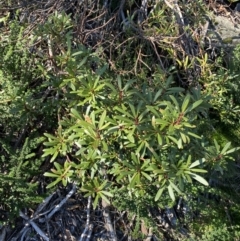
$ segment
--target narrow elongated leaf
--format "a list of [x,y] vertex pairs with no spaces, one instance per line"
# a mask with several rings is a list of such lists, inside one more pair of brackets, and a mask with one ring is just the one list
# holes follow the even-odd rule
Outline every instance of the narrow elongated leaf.
[[139,173],[138,173],[134,174],[134,175],[131,180],[130,183],[129,187],[131,188],[135,188],[134,187],[136,183],[138,185],[140,182],[140,178]]
[[58,151],[56,151],[50,160],[50,162],[53,162],[56,158],[58,155]]
[[155,127],[156,123],[156,121],[155,116],[152,116],[152,118],[151,122],[153,127]]
[[80,51],[73,53],[72,56],[75,56],[85,53],[84,51]]
[[191,111],[197,107],[202,104],[203,100],[200,100],[196,101],[196,102],[191,105],[193,106],[191,106],[189,111]]
[[182,105],[181,110],[182,112],[186,112],[184,111],[186,110],[188,105],[190,101],[190,95],[188,94],[185,98]]
[[53,163],[57,170],[58,171],[64,170],[63,169],[63,168],[59,163],[55,162]]
[[181,132],[180,133],[181,137],[183,142],[186,143],[187,143],[187,140],[185,135]]
[[193,178],[202,184],[206,186],[208,186],[209,185],[207,181],[202,177],[196,174],[192,173],[191,174],[192,179]]
[[149,180],[149,181],[153,181],[152,180],[151,176],[144,172],[141,172],[142,175],[146,177],[145,178]]
[[107,128],[105,127],[107,127],[112,123],[107,122],[109,123],[106,123],[102,126],[100,130],[103,130]]
[[175,104],[175,108],[176,106],[177,108],[180,112],[179,104],[175,97],[171,95],[169,96],[174,103]]
[[192,168],[204,163],[206,160],[205,158],[200,158],[202,159],[197,160],[190,165],[189,168]]
[[214,143],[217,151],[219,154],[220,150],[220,147],[215,139],[214,138]]
[[106,196],[113,197],[113,194],[109,192],[105,191],[101,191],[101,193],[102,193]]
[[51,155],[53,155],[57,149],[58,148],[47,148],[49,149],[44,149],[43,152],[44,152],[42,156],[43,157]]
[[[88,56],[85,56],[82,60],[77,66],[79,68],[86,63],[86,62],[88,58]],[[76,53],[75,52],[75,54],[76,54]]]
[[47,189],[52,187],[56,185],[57,183],[61,182],[61,178],[57,178],[56,180],[48,185],[47,185],[46,189],[47,187]]
[[177,178],[179,186],[182,191],[184,191],[184,183],[183,178],[179,177]]
[[190,132],[187,133],[187,134],[194,137],[198,139],[200,139],[202,138],[194,133]]
[[162,93],[163,89],[159,89],[159,90],[155,95],[154,99],[153,100],[153,104],[155,102]]
[[50,177],[59,177],[59,175],[57,174],[47,172],[43,174],[45,175],[43,176]]
[[196,172],[203,173],[207,173],[209,171],[202,169],[193,169],[195,168],[191,169],[191,172]]
[[168,186],[168,192],[170,197],[174,202],[175,200],[175,196],[171,185]]
[[192,180],[190,175],[186,174],[186,171],[185,173],[184,171],[185,174],[182,175],[183,178],[188,179],[186,180],[190,183],[192,183]]
[[141,150],[145,147],[145,143],[143,142],[141,142],[141,143],[138,147],[136,151],[136,154],[139,154]]
[[129,106],[134,117],[136,117],[137,113],[136,114],[135,107],[131,104],[129,104]]
[[154,115],[158,117],[160,115],[158,111],[157,112],[156,107],[151,106],[147,106],[147,109],[153,113]]
[[127,135],[128,140],[132,143],[136,142],[135,141],[133,136],[131,132],[130,134]]
[[227,150],[228,150],[231,145],[231,142],[228,142],[224,147],[221,152],[220,154],[225,154]]
[[125,123],[133,125],[131,124],[133,124],[133,120],[130,119],[126,117],[117,115],[116,117],[115,115],[115,118],[120,120],[124,122]]
[[170,185],[175,189],[175,192],[176,190],[179,194],[183,194],[182,193],[179,189],[173,182],[169,180]]
[[119,76],[118,74],[117,79],[119,90],[122,90],[122,81],[120,75]]
[[96,196],[93,203],[93,209],[97,209],[96,208],[98,204],[99,199],[99,195],[96,195]]
[[191,128],[194,128],[197,127],[189,123],[185,122],[183,122],[183,126]]
[[181,137],[178,141],[178,147],[179,149],[183,149],[182,141]]
[[177,139],[171,136],[168,136],[166,137],[173,141],[177,146],[178,144],[178,143]]
[[102,192],[99,192],[99,196],[103,199],[109,204],[110,204],[110,202],[108,198],[104,195],[103,194]]
[[157,137],[158,143],[160,146],[163,144],[162,138],[159,133],[158,135],[157,133]]
[[159,189],[155,197],[155,201],[158,201],[162,194],[165,189],[165,187],[163,187]]
[[105,72],[108,67],[108,65],[105,65],[101,68],[97,69],[96,74],[100,75],[100,76]]
[[60,143],[58,142],[60,141],[52,141],[50,142],[45,142],[43,143],[45,147],[46,146],[55,146]]
[[165,126],[169,124],[170,123],[166,121],[161,119],[157,119],[155,120],[157,124],[165,125]]
[[44,135],[50,139],[55,140],[56,140],[58,139],[54,136],[48,133],[44,133]]
[[187,164],[188,166],[190,164],[192,157],[191,155],[188,155]]
[[107,130],[107,134],[110,134],[118,131],[119,130],[119,126],[116,126],[112,127]]
[[235,147],[237,148],[234,148],[230,150],[229,149],[226,153],[225,151],[225,155],[232,153],[238,150],[240,150],[240,147]]
[[104,110],[100,118],[98,126],[99,130],[101,130],[103,125],[106,118],[106,110]]
[[71,110],[71,114],[76,118],[81,119],[81,117],[79,113],[77,111],[77,109],[76,111],[73,107]]
[[172,88],[168,88],[167,91],[168,94],[177,93],[185,91],[184,90],[184,88],[178,87],[170,87]]
[[62,181],[63,186],[66,187],[68,182],[67,183],[67,178],[63,178]]

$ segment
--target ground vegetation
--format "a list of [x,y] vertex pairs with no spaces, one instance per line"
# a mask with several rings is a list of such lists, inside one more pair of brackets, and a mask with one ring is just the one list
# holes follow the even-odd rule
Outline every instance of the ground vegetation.
[[218,1],[154,1],[137,0],[31,1],[8,1],[0,2],[0,163],[0,219],[2,240],[92,240],[240,240],[239,168],[240,126],[239,120],[240,104],[239,92],[240,64],[240,46],[231,47],[231,56],[227,55],[229,49],[211,47],[211,40],[207,35],[206,23],[211,9],[221,6],[232,15],[237,3]]

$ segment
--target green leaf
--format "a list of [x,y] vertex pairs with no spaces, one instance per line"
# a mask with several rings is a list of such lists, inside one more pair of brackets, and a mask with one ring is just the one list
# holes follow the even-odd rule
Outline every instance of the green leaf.
[[134,175],[131,180],[130,183],[129,187],[130,185],[130,188],[134,188],[135,184],[138,185],[140,184],[140,177],[139,173],[138,173],[134,174]]
[[191,132],[187,132],[187,134],[194,137],[198,139],[201,139],[201,137],[197,135],[196,134]]
[[50,134],[46,133],[43,134],[50,139],[55,140],[56,140],[58,139],[54,136]]
[[214,143],[217,151],[219,154],[220,150],[220,147],[217,142],[216,139],[214,139]]
[[129,104],[129,106],[133,115],[133,117],[136,117],[137,113],[136,114],[135,107],[131,104]]
[[184,111],[186,110],[188,105],[190,101],[190,96],[191,95],[187,94],[183,102],[181,109],[182,112],[186,112]]
[[104,65],[104,66],[98,69],[97,68],[96,74],[101,76],[104,72],[106,72],[107,67],[108,69],[108,65]]
[[132,133],[129,133],[127,136],[128,140],[132,143],[135,143],[135,141]]
[[118,131],[119,130],[119,126],[116,126],[112,127],[107,130],[107,134],[110,134]]
[[179,87],[172,87],[167,89],[167,94],[169,94],[182,92],[186,89]]
[[162,194],[165,189],[165,187],[163,187],[159,189],[155,197],[155,201],[158,201]]
[[197,107],[202,104],[203,100],[199,100],[194,103],[192,105],[188,111],[191,111]]
[[108,198],[104,195],[103,196],[103,192],[101,192],[100,191],[99,196],[103,199],[109,204],[110,204],[110,202]]
[[96,195],[96,196],[93,203],[93,209],[97,209],[96,208],[98,204],[99,199],[99,195]]
[[191,174],[192,178],[193,178],[202,184],[206,186],[209,186],[208,182],[202,177],[196,174],[192,173]]
[[101,130],[103,126],[106,116],[106,110],[104,110],[100,118],[98,126],[99,130]]
[[[48,147],[53,146],[57,146],[55,145],[59,144],[59,141],[52,141],[50,142],[44,142],[43,145]],[[49,149],[45,149],[43,150],[47,150]]]
[[168,192],[170,197],[174,202],[175,200],[175,196],[171,185],[168,186]]
[[146,177],[146,179],[148,179],[149,181],[153,181],[152,180],[151,176],[144,172],[141,172],[142,175]]
[[222,153],[219,153],[224,155],[231,145],[231,142],[228,142],[224,147],[221,152]]
[[180,194],[182,194],[182,193],[179,189],[173,182],[169,180],[170,185]]
[[177,139],[171,136],[168,136],[166,137],[173,141],[176,145],[179,145]]
[[71,113],[75,118],[82,119],[78,112],[73,108],[71,109]]
[[206,160],[205,158],[200,158],[202,159],[197,160],[190,165],[189,168],[192,168],[204,163]]
[[53,163],[59,173],[60,172],[64,169],[63,168],[59,163],[55,162]]
[[158,143],[161,147],[163,145],[162,136],[161,138],[160,134],[157,134],[157,137]]
[[82,53],[86,53],[83,51],[79,51],[72,54],[73,57],[79,55],[84,54]]
[[[82,60],[77,66],[79,68],[87,62],[88,56],[85,56]],[[74,55],[76,54],[75,52]]]
[[196,172],[203,173],[207,173],[209,171],[202,169],[193,169],[195,168],[191,169],[191,172]]
[[176,105],[174,106],[178,108],[176,109],[180,111],[179,104],[175,97],[171,95],[169,96],[174,103]]
[[234,148],[230,150],[229,150],[224,154],[226,155],[234,152],[240,149],[240,147],[235,147],[237,148]]
[[152,112],[155,116],[159,117],[160,116],[158,111],[156,107],[150,106],[146,106],[148,110]]
[[105,191],[102,191],[100,192],[107,196],[112,197],[113,197],[113,194],[109,192]]
[[119,76],[118,74],[117,79],[119,90],[122,90],[122,83],[120,75]]
[[61,178],[57,178],[56,180],[48,185],[47,186],[46,188],[48,189],[54,186],[58,183],[61,182]]
[[43,176],[50,177],[59,177],[59,175],[57,174],[47,172],[43,174],[45,175]]
[[163,89],[159,89],[157,93],[156,92],[155,96],[153,100],[153,103],[156,102],[156,101],[158,98],[162,93]]
[[177,143],[178,143],[177,146],[178,144],[178,149],[183,149],[182,140],[181,138],[180,138]]
[[181,137],[184,143],[187,143],[187,139],[185,135],[181,132],[180,133]]
[[58,155],[58,151],[56,151],[50,160],[50,162],[53,162],[56,158]]
[[66,187],[67,185],[67,178],[63,178],[62,181],[63,186]]

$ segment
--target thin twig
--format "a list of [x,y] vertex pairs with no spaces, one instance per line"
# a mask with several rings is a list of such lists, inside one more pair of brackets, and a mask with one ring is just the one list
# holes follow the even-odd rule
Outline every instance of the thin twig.
[[89,225],[88,234],[86,238],[86,241],[89,241],[91,237],[93,229],[93,224],[91,224]]
[[88,198],[87,211],[87,219],[85,228],[81,236],[79,241],[83,241],[86,236],[86,238],[88,237],[87,232],[90,228],[90,214],[91,204],[92,200],[90,195]]
[[111,241],[117,241],[117,237],[111,221],[109,207],[110,205],[104,200],[102,200],[102,204],[104,211],[103,209],[103,214],[105,221],[106,228],[109,234],[110,238]]
[[[49,239],[43,231],[31,220],[24,214],[20,211],[20,216],[26,220],[27,220],[27,224],[24,226],[28,226],[30,224],[34,229],[45,241],[49,241]],[[24,235],[26,232],[27,231],[24,231]]]
[[64,199],[57,205],[56,206],[47,217],[47,219],[50,219],[58,210],[59,212],[59,210],[67,201],[76,191],[76,186],[77,185],[73,184],[73,188],[72,189]]

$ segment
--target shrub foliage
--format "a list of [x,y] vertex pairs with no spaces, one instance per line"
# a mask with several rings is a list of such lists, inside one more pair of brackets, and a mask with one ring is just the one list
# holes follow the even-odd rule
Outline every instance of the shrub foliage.
[[[236,182],[238,175],[235,171],[239,142],[239,98],[237,93],[239,86],[239,47],[234,48],[232,60],[226,66],[223,53],[214,60],[210,59],[199,36],[194,35],[195,30],[204,19],[206,9],[203,1],[191,1],[187,3],[183,12],[191,27],[179,27],[178,16],[165,2],[152,1],[140,11],[144,1],[111,1],[107,5],[101,1],[89,1],[90,5],[79,2],[67,8],[63,0],[44,20],[35,13],[42,8],[40,3],[29,3],[29,8],[22,6],[16,11],[2,14],[0,21],[3,32],[0,41],[0,49],[2,53],[0,60],[0,129],[1,133],[0,146],[1,159],[0,186],[1,197],[0,216],[3,222],[10,222],[24,206],[37,204],[45,192],[40,186],[45,186],[51,191],[57,185],[65,186],[74,181],[78,186],[78,191],[94,198],[94,208],[103,200],[120,208],[125,208],[131,213],[137,213],[139,220],[144,218],[149,225],[155,224],[144,210],[155,207],[172,208],[181,200],[185,200],[192,208],[190,213],[199,212],[194,218],[186,217],[175,226],[176,230],[169,235],[177,240],[179,233],[177,228],[187,224],[189,238],[212,240],[218,235],[225,239],[229,237],[239,237],[239,228],[234,220],[229,221],[222,213],[227,199],[231,199],[233,204],[228,211],[239,221],[238,201],[239,186]],[[221,201],[209,199],[209,194],[220,197]],[[29,18],[23,16],[24,10],[32,11]],[[209,206],[213,208],[212,213],[205,209]],[[198,9],[200,14],[196,16],[194,9]],[[36,24],[31,23],[31,17],[35,19]],[[221,221],[216,219],[220,213]]]

